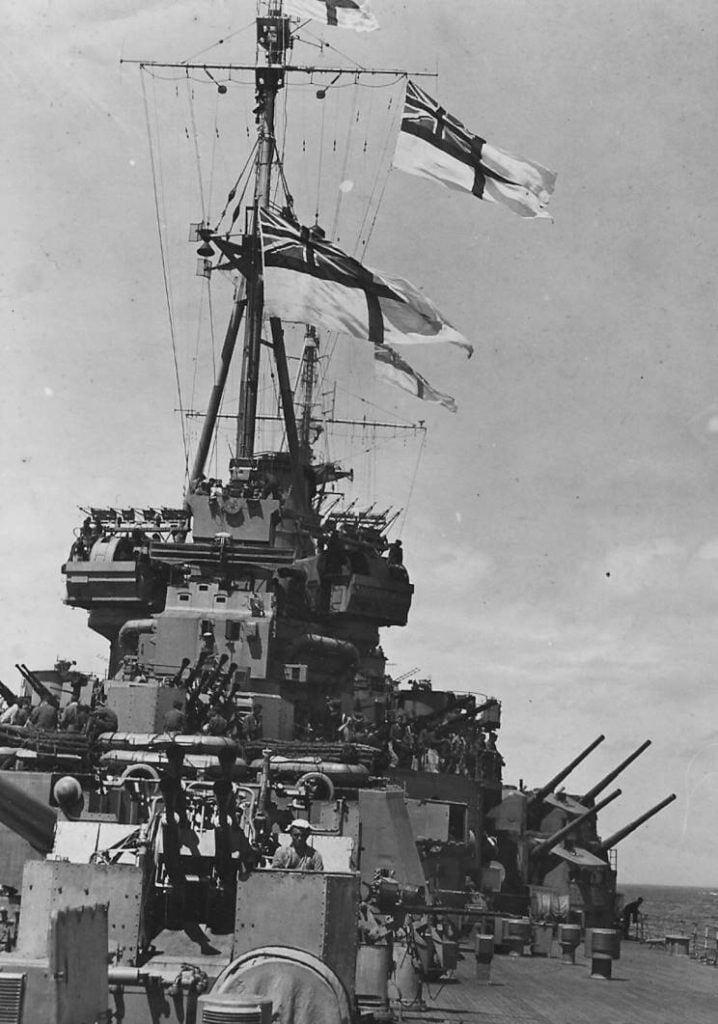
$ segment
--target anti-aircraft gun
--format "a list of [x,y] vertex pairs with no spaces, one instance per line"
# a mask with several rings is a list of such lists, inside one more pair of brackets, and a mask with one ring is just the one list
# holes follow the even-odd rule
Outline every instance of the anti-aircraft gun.
[[[18,1021],[80,1019],[79,1012],[60,1019],[53,1006],[39,1015],[57,985],[67,981],[60,973],[34,971],[32,963],[47,956],[48,925],[55,914],[94,905],[107,908],[104,947],[95,931],[86,955],[89,975],[104,971],[104,994],[110,990],[110,1008],[132,1024],[148,1021],[159,1003],[168,1022],[218,1020],[241,1005],[246,991],[259,998],[262,1022],[273,1012],[277,1021],[353,1020],[358,940],[359,878],[350,861],[351,845],[342,835],[319,836],[326,870],[308,873],[266,867],[259,843],[259,785],[230,782],[237,747],[221,738],[184,738],[183,746],[166,737],[154,740],[166,756],[163,769],[149,782],[153,791],[140,822],[108,821],[108,814],[88,814],[68,800],[56,810],[0,777],[0,821],[30,843],[38,859],[25,863],[16,949],[0,956],[2,983],[25,989],[24,1004],[35,1016],[16,1017]],[[215,767],[209,778],[183,782],[182,758],[198,744],[215,749]],[[291,1011],[300,989],[305,1016],[294,1018]],[[118,785],[132,786],[136,779],[124,778]],[[62,952],[72,960],[72,947]]]
[[[145,1024],[152,1006],[163,1005],[168,1022],[219,1020],[204,1011],[209,1005],[234,1010],[247,990],[271,1002],[279,1024],[312,1024],[319,1018],[348,1024],[355,1019],[354,999],[367,994],[365,972],[358,967],[362,947],[358,868],[377,912],[390,915],[398,927],[408,915],[422,914],[425,881],[402,789],[362,790],[357,801],[310,801],[300,788],[272,784],[269,748],[258,779],[248,782],[234,743],[221,736],[135,736],[136,745],[159,758],[101,780],[108,799],[93,811],[85,805],[77,781],[68,777],[54,784],[55,809],[0,776],[0,822],[30,844],[35,857],[24,865],[19,929],[15,951],[0,959],[2,978],[15,977],[32,992],[27,1005],[37,1006],[47,994],[47,974],[31,976],[29,961],[44,956],[47,926],[53,912],[88,905],[108,906],[104,946],[95,931],[87,965],[96,975],[100,962],[111,991],[110,1005],[129,1024]],[[322,872],[285,871],[267,865],[272,846],[287,841],[286,832],[269,832],[268,824],[284,826],[298,815],[313,820],[312,842],[325,861]],[[110,751],[128,738],[109,734],[100,741]],[[298,987],[306,1014],[293,1017]],[[205,767],[189,782],[185,769],[202,763]],[[50,1012],[23,1020],[57,1019]],[[140,789],[143,799],[119,799]],[[376,958],[376,948],[367,957],[370,970]],[[378,982],[388,982],[382,968]]]
[[30,689],[35,692],[41,701],[44,700],[56,707],[59,707],[60,702],[54,693],[31,671],[23,664],[17,664],[15,666]]
[[0,696],[7,707],[15,704],[19,701],[19,696],[10,689],[5,683],[0,680]]

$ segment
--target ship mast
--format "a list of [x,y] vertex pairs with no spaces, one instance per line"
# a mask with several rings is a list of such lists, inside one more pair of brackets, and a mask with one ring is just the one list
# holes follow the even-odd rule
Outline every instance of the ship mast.
[[[197,68],[204,71],[213,82],[211,71],[253,70],[255,76],[256,116],[258,137],[253,204],[246,211],[245,234],[241,243],[243,280],[237,284],[219,364],[190,476],[190,490],[202,477],[212,444],[222,401],[243,317],[245,321],[239,400],[236,416],[236,457],[242,464],[251,464],[254,456],[258,415],[257,408],[264,313],[264,297],[260,213],[270,207],[273,163],[276,157],[275,132],[275,109],[277,94],[284,87],[286,72],[312,74],[351,75],[355,80],[363,76],[407,75],[406,70],[395,68],[377,69],[289,65],[285,57],[293,44],[291,19],[282,12],[282,0],[267,0],[267,13],[257,18],[257,47],[265,52],[266,60],[263,65],[235,65],[176,63],[149,61],[121,61],[138,64],[142,67],[181,68],[186,72]],[[292,499],[296,511],[308,511],[304,468],[311,458],[306,441],[312,396],[303,408],[303,423],[298,431],[281,319],[270,316],[271,344],[276,368],[292,476]],[[221,241],[205,222],[194,226],[194,237],[203,244],[197,249],[205,264],[203,276],[208,276],[212,269],[209,258],[214,253],[213,244],[225,251]],[[412,75],[420,76],[431,73],[416,71]]]
[[310,464],[312,453],[311,443],[313,406],[318,357],[318,346],[316,329],[309,324],[306,329],[299,376],[299,392],[302,396],[299,435],[300,452],[306,464]]
[[[249,267],[246,277],[246,296],[243,282],[236,287],[231,314],[220,359],[219,373],[213,387],[189,481],[197,480],[203,472],[212,443],[222,397],[227,380],[243,315],[246,311],[239,401],[237,414],[236,455],[242,460],[251,460],[254,454],[264,305],[260,228],[260,210],[267,209],[270,201],[275,143],[274,125],[276,95],[284,84],[285,54],[291,43],[290,20],[282,15],[281,0],[268,0],[268,16],[257,18],[257,45],[266,51],[266,66],[255,67],[256,113],[258,138],[253,205],[247,212],[251,221],[244,242]],[[271,319],[272,340],[289,448],[294,463],[300,455],[281,322]],[[204,242],[199,255],[211,255],[211,232],[202,224],[196,236]],[[304,487],[298,467],[293,467],[296,494],[301,503]]]
[[[257,19],[257,43],[266,51],[267,65],[255,70],[255,82],[257,105],[255,109],[258,127],[258,152],[256,164],[254,203],[251,212],[251,227],[245,240],[250,254],[250,270],[247,286],[247,309],[237,425],[236,453],[239,460],[251,460],[254,454],[264,305],[260,225],[260,211],[269,208],[272,177],[272,165],[275,155],[275,105],[277,93],[284,85],[285,54],[292,42],[289,19],[282,14],[282,0],[269,0],[267,17]],[[279,318],[271,317],[270,324],[274,357],[290,456],[293,504],[297,510],[307,511],[306,483],[304,477],[282,326]]]
[[284,81],[285,54],[290,41],[288,20],[282,17],[280,0],[269,0],[268,17],[257,19],[258,43],[266,52],[267,66],[255,70],[255,80],[257,106],[255,110],[258,128],[258,153],[256,163],[254,203],[251,213],[251,227],[248,238],[251,256],[251,274],[248,281],[248,298],[237,427],[236,453],[239,458],[250,459],[254,453],[263,313],[263,284],[261,270],[261,245],[259,223],[259,211],[269,207],[273,161],[275,149],[274,122],[276,96]]

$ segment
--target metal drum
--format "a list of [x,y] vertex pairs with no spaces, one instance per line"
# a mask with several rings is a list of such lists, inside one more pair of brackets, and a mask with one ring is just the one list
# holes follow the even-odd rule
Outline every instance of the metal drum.
[[505,943],[509,949],[510,955],[518,956],[523,955],[525,946],[531,942],[531,924],[529,918],[521,918],[519,919],[510,919],[506,921],[506,933]]
[[590,937],[591,978],[602,980],[610,980],[612,975],[612,961],[620,957],[620,938],[618,932],[613,929],[607,929],[593,928]]
[[620,960],[620,937],[618,931],[613,929],[592,928],[591,945],[592,956],[599,954],[607,955],[613,960]]
[[575,964],[575,951],[580,942],[581,936],[581,929],[579,925],[575,924],[559,924],[558,939],[561,947],[562,957],[562,963],[569,964]]

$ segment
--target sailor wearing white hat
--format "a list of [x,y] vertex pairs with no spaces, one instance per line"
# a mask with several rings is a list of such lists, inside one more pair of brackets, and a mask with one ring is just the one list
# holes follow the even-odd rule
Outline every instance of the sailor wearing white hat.
[[287,829],[291,837],[291,846],[280,846],[275,853],[272,862],[272,867],[292,870],[311,871],[323,871],[323,862],[321,856],[308,842],[308,838],[312,830],[312,826],[307,820],[298,818],[292,821]]

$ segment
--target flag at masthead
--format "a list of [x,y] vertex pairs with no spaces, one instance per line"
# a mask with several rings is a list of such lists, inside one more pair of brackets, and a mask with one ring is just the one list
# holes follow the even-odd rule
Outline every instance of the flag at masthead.
[[433,180],[453,189],[470,193],[481,199],[502,204],[520,216],[551,219],[546,207],[554,190],[556,174],[534,161],[509,155],[468,130],[424,91],[408,79],[404,110],[393,165],[402,171]]

